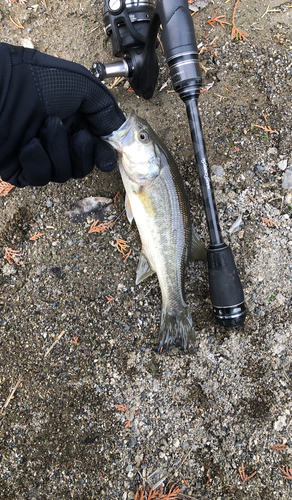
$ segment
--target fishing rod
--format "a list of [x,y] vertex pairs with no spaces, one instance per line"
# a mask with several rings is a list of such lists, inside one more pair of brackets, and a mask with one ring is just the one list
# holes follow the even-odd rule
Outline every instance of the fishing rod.
[[242,325],[246,316],[246,309],[242,287],[231,249],[222,239],[218,216],[197,102],[202,84],[193,20],[189,12],[187,0],[104,0],[103,15],[106,32],[111,39],[114,57],[123,57],[122,60],[108,64],[97,62],[92,65],[92,72],[101,80],[115,76],[123,76],[129,79],[130,84],[136,94],[146,99],[152,98],[158,75],[158,61],[156,52],[158,28],[162,25],[161,39],[169,69],[174,89],[185,103],[189,124],[210,239],[210,244],[207,250],[210,295],[215,318],[218,323],[226,327],[232,327]]

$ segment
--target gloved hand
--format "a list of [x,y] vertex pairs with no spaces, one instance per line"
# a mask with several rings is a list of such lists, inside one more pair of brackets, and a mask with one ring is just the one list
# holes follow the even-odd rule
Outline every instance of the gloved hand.
[[71,178],[80,178],[88,174],[96,164],[102,171],[112,171],[116,165],[116,152],[106,143],[99,138],[119,128],[126,119],[109,90],[81,65],[53,57],[31,49],[0,43],[0,174],[3,180],[19,187],[30,185],[38,186],[47,184],[49,181],[64,182]]

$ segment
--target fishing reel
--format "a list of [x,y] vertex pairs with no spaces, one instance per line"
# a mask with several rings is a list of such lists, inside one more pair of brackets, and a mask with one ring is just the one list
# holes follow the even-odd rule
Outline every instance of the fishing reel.
[[129,79],[129,83],[137,95],[147,99],[152,97],[158,77],[158,60],[156,52],[157,38],[157,34],[160,23],[159,18],[156,12],[156,4],[155,0],[105,0],[104,5],[102,10],[106,33],[111,38],[113,53],[114,57],[124,57],[119,61],[107,64],[99,62],[94,63],[91,72],[101,80],[111,77],[122,76]]

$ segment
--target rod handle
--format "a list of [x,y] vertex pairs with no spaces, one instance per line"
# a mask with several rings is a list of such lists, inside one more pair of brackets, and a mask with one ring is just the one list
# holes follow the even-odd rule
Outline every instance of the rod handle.
[[210,246],[207,251],[207,255],[209,272],[209,284],[211,300],[213,308],[213,312],[216,320],[219,324],[225,327],[233,327],[243,325],[246,315],[246,307],[244,301],[244,294],[238,273],[230,247],[223,243],[222,245]]

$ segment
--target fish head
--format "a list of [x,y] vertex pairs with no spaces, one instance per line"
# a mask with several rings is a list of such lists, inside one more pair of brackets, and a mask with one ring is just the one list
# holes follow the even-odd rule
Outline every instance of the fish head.
[[136,115],[132,110],[130,115],[120,128],[108,136],[102,138],[114,147],[118,152],[121,161],[122,167],[130,179],[137,184],[144,185],[149,183],[159,174],[160,168],[160,164],[159,149],[154,139],[155,134],[146,121]]

